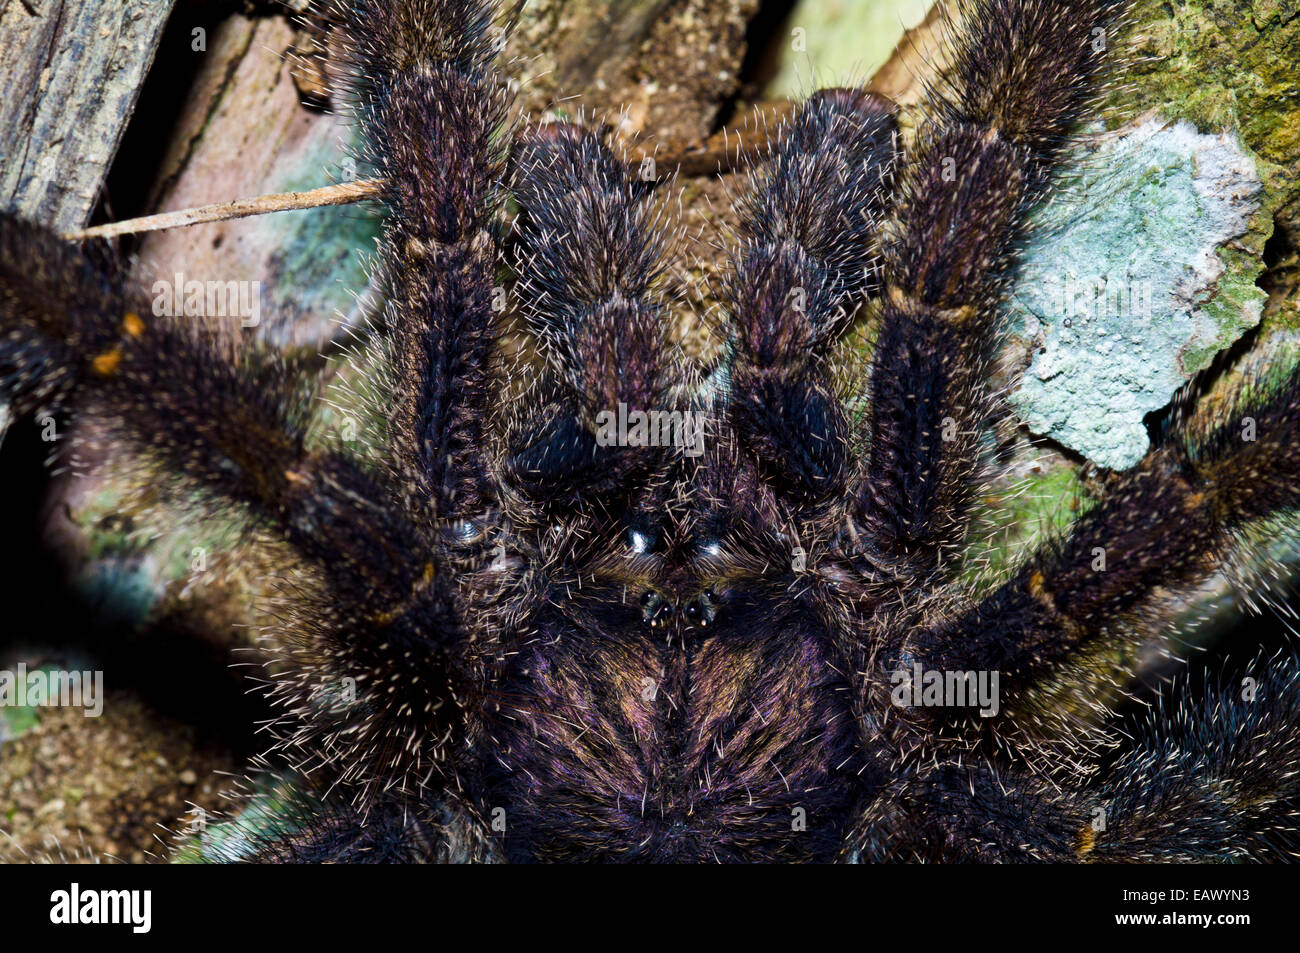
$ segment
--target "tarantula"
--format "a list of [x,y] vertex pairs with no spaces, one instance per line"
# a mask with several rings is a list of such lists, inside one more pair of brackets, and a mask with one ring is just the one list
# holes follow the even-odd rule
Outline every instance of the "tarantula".
[[[930,89],[925,121],[904,155],[893,103],[859,88],[822,89],[781,127],[742,202],[723,357],[705,373],[674,358],[665,324],[663,227],[655,207],[601,138],[568,121],[513,127],[491,0],[331,0],[323,12],[345,39],[353,101],[387,216],[378,259],[386,287],[377,405],[388,424],[383,459],[363,462],[341,445],[309,447],[303,434],[313,390],[279,355],[149,316],[116,272],[36,226],[5,218],[0,238],[3,390],[20,411],[71,397],[96,403],[145,457],[202,489],[210,506],[240,508],[279,533],[320,574],[278,623],[281,664],[271,684],[287,715],[264,769],[293,782],[274,825],[247,830],[248,858],[268,861],[529,860],[657,861],[1267,859],[1296,854],[1300,692],[1294,661],[1275,666],[1257,695],[1227,691],[1154,712],[1129,754],[1106,761],[1112,731],[1052,703],[1101,654],[1164,622],[1159,596],[1202,581],[1247,528],[1290,509],[1300,495],[1300,378],[1269,376],[1214,410],[1190,401],[1160,442],[1134,470],[1107,476],[1096,504],[992,587],[972,592],[958,569],[989,463],[986,436],[999,408],[992,377],[1001,308],[1033,207],[1106,79],[1103,31],[1117,31],[1126,13],[1121,0],[968,0],[951,26],[953,69]],[[513,297],[540,346],[536,364],[502,358],[495,282],[506,247],[501,211],[509,196],[520,209],[512,240]],[[851,407],[838,393],[831,354],[865,301],[876,319],[866,410]],[[997,695],[978,712],[973,683],[987,675]]]

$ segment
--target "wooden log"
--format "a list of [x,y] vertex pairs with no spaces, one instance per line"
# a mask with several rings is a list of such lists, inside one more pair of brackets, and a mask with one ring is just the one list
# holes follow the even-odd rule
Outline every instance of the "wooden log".
[[0,101],[0,207],[67,231],[87,224],[154,55],[154,51],[174,0],[4,0],[0,5]]

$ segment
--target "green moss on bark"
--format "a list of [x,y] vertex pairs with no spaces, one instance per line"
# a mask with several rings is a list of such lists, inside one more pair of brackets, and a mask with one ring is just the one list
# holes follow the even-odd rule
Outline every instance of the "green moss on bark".
[[1125,71],[1125,85],[1113,95],[1108,115],[1116,125],[1135,110],[1157,109],[1168,118],[1187,118],[1203,132],[1238,131],[1243,143],[1265,162],[1260,171],[1280,222],[1293,238],[1300,234],[1300,67],[1300,3],[1284,0],[1139,0],[1134,9],[1134,62]]

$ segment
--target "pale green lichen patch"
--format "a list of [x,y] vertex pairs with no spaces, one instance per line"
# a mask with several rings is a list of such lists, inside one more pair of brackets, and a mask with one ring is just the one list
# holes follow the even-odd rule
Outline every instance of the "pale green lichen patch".
[[1166,405],[1178,387],[1259,320],[1266,295],[1253,284],[1263,265],[1251,255],[1232,255],[1228,244],[1256,228],[1261,185],[1253,160],[1232,134],[1204,135],[1184,120],[1170,124],[1153,117],[1091,141],[1051,199],[1035,213],[1036,236],[1029,247],[1009,309],[1012,333],[1033,346],[1031,362],[1010,398],[1029,428],[1110,469],[1132,467],[1149,448],[1144,416]]
[[1265,175],[1267,185],[1284,203],[1278,219],[1294,236],[1300,228],[1300,71],[1296,65],[1300,39],[1300,4],[1287,0],[1139,0],[1133,12],[1135,51],[1113,96],[1110,113],[1113,122],[1123,122],[1133,109],[1159,108],[1165,116],[1190,119],[1202,132],[1239,131],[1243,143],[1280,175]]

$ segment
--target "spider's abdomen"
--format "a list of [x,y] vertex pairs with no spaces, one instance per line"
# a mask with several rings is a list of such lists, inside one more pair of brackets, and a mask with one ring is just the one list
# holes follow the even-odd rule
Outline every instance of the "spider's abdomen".
[[535,620],[535,634],[521,649],[501,685],[502,707],[490,721],[501,762],[485,808],[505,807],[507,852],[518,859],[679,861],[805,859],[832,855],[838,844],[846,808],[852,728],[846,687],[830,664],[824,632],[804,609],[742,593],[713,594],[712,625],[700,626],[689,595],[669,601],[681,610],[659,613],[660,626],[648,625],[644,606],[618,592],[583,594],[582,601],[547,610]]

